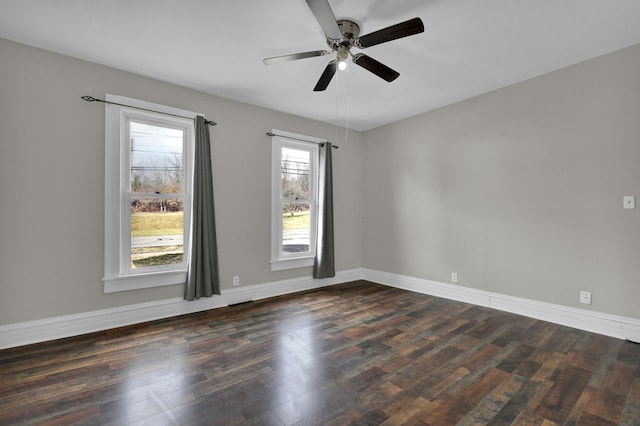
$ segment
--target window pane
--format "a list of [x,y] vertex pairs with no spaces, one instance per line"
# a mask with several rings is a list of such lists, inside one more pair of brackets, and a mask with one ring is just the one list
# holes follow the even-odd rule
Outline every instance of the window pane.
[[282,214],[282,251],[290,253],[307,252],[310,248],[310,208],[309,203],[284,203]]
[[184,231],[184,212],[182,199],[142,198],[134,198],[131,204],[131,269],[152,266],[160,266],[180,263],[183,261],[184,249],[183,239]]
[[160,193],[167,194],[182,193],[183,169],[183,150],[184,130],[130,121],[131,163],[131,192]]
[[282,147],[282,194],[283,198],[293,200],[298,199],[309,200],[310,174],[310,151],[296,149],[288,147]]

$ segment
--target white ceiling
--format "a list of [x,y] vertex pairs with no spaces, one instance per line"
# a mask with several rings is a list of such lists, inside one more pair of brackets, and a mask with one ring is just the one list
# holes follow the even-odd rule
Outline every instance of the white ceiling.
[[425,33],[365,49],[367,54],[400,72],[400,77],[390,84],[352,63],[347,71],[337,73],[326,92],[313,92],[313,88],[329,60],[328,56],[264,66],[262,58],[326,48],[323,32],[304,0],[0,0],[0,37],[159,79],[224,97],[360,130],[366,130],[540,75],[612,51],[640,43],[640,0],[329,0],[337,18],[351,17],[363,24],[361,35],[418,16],[424,21]]

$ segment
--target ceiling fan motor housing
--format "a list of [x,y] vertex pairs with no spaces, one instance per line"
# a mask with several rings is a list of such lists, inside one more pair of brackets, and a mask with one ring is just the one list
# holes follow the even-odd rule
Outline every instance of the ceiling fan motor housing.
[[359,37],[361,29],[359,24],[352,20],[348,19],[341,19],[337,21],[338,27],[340,31],[343,36],[343,41],[349,41]]

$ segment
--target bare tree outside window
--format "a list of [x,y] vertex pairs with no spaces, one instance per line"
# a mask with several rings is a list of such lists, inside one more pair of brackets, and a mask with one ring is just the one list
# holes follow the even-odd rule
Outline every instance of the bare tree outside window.
[[284,252],[304,252],[309,251],[310,243],[310,182],[310,151],[294,149],[289,147],[282,147],[282,195],[283,199],[282,210],[282,248]]
[[129,121],[131,155],[130,166],[131,268],[172,264],[182,262],[184,253],[183,233],[184,229],[183,165],[184,130],[140,122]]

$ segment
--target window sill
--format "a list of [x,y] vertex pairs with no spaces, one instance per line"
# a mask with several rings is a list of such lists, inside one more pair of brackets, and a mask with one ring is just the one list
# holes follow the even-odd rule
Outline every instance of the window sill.
[[307,267],[313,266],[314,262],[314,257],[305,257],[303,258],[283,259],[271,261],[271,271],[276,271]]
[[172,271],[168,272],[162,272],[123,276],[111,277],[107,277],[103,278],[104,286],[104,292],[108,293],[155,287],[180,284],[185,284],[187,279],[187,271]]

